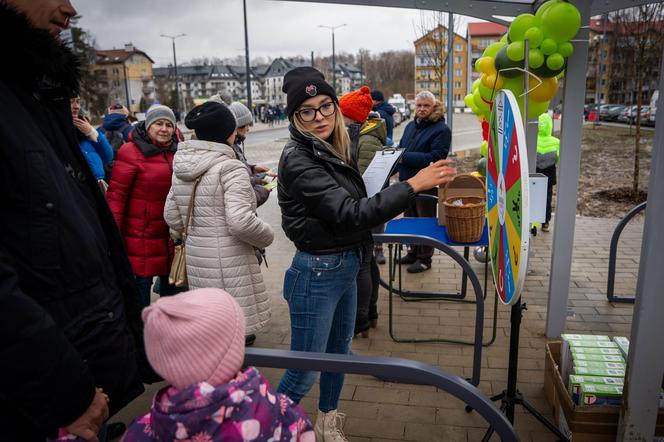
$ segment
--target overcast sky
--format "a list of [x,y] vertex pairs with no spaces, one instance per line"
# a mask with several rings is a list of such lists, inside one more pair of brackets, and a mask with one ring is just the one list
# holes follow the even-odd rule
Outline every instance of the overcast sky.
[[[188,34],[176,41],[178,63],[199,57],[231,58],[244,54],[242,0],[152,0],[71,0],[82,18],[78,25],[93,34],[100,49],[122,48],[125,43],[132,42],[137,48],[146,52],[155,62],[155,66],[164,66],[172,62],[171,40],[160,37],[160,34]],[[393,49],[413,49],[413,41],[417,38],[414,24],[420,23],[420,11],[407,9],[263,0],[247,0],[250,57],[309,56],[311,51],[323,56],[331,54],[331,30],[317,27],[321,24],[331,26],[345,23],[348,25],[335,31],[336,51],[355,53],[361,48],[367,48],[373,53]]]

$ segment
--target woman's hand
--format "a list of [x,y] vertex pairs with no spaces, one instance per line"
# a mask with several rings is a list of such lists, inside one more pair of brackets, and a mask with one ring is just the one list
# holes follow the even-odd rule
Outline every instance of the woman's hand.
[[101,388],[97,388],[92,402],[84,414],[73,423],[65,428],[72,434],[80,437],[90,442],[98,442],[97,435],[101,428],[104,422],[109,417],[109,411],[108,407],[109,397],[105,394]]
[[440,160],[419,171],[416,175],[408,180],[407,181],[416,193],[422,192],[447,183],[453,179],[456,175],[456,169],[450,166],[453,161],[448,159],[444,160]]
[[90,136],[95,130],[93,126],[87,121],[84,119],[77,117],[73,119],[74,124],[78,130],[86,136],[90,137]]

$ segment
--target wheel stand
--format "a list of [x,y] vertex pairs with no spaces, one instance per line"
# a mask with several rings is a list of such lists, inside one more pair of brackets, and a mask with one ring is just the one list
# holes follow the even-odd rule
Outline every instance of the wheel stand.
[[[507,389],[489,399],[493,401],[501,401],[500,409],[506,416],[510,423],[514,424],[514,415],[515,405],[521,405],[549,430],[558,437],[559,441],[569,442],[569,440],[560,430],[528,402],[517,388],[518,353],[520,334],[520,328],[523,312],[526,308],[526,304],[521,302],[521,298],[512,306],[510,320],[511,325],[510,332],[510,341]],[[489,440],[494,432],[494,427],[489,427],[482,440],[484,442]],[[466,407],[466,412],[472,412],[472,407]]]

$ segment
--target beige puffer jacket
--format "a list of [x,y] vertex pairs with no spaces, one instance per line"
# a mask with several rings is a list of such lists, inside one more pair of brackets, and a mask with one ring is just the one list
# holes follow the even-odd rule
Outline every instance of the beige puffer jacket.
[[272,243],[274,236],[271,227],[256,216],[256,199],[245,166],[236,158],[232,148],[224,144],[195,140],[190,140],[179,144],[173,163],[172,185],[164,208],[164,218],[172,230],[183,232],[190,197],[195,179],[202,176],[195,195],[193,218],[190,222],[186,246],[186,260],[189,289],[214,287],[224,289],[233,296],[244,310],[246,321],[246,333],[250,334],[262,328],[270,318],[269,301],[254,248],[264,248]]

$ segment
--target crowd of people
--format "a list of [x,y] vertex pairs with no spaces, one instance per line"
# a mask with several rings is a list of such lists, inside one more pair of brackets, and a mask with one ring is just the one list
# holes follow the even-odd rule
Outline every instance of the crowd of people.
[[[25,49],[4,44],[13,66],[0,72],[0,93],[4,117],[0,121],[0,185],[5,192],[0,247],[0,355],[0,421],[9,440],[36,441],[103,440],[114,436],[105,421],[144,392],[144,384],[164,380],[169,384],[158,392],[149,413],[136,419],[126,431],[123,441],[186,440],[345,441],[337,405],[345,377],[339,373],[321,373],[317,421],[313,425],[298,404],[316,382],[317,373],[287,369],[276,391],[254,367],[243,367],[244,349],[270,321],[270,300],[260,271],[265,249],[274,241],[273,228],[256,214],[271,194],[265,181],[276,175],[267,167],[249,162],[243,145],[255,118],[243,104],[217,97],[192,109],[183,120],[194,136],[186,141],[178,129],[174,110],[162,105],[151,106],[142,122],[131,122],[129,111],[121,105],[110,106],[100,128],[95,128],[80,107],[78,59],[57,37],[77,13],[68,0],[1,0],[0,5],[0,36],[23,41]],[[377,323],[378,264],[385,263],[381,247],[373,244],[372,233],[400,213],[428,216],[415,197],[450,181],[457,173],[446,158],[451,137],[434,96],[417,95],[417,119],[409,124],[400,143],[399,181],[368,198],[362,176],[376,152],[393,144],[392,116],[381,92],[364,87],[339,98],[320,72],[309,66],[288,71],[284,80],[290,136],[279,161],[277,189],[282,228],[297,250],[284,276],[283,295],[290,312],[291,350],[350,354],[353,336],[366,336]],[[176,243],[185,245],[186,284],[176,284],[170,272]],[[414,273],[431,268],[431,253],[414,249],[403,260]]]

